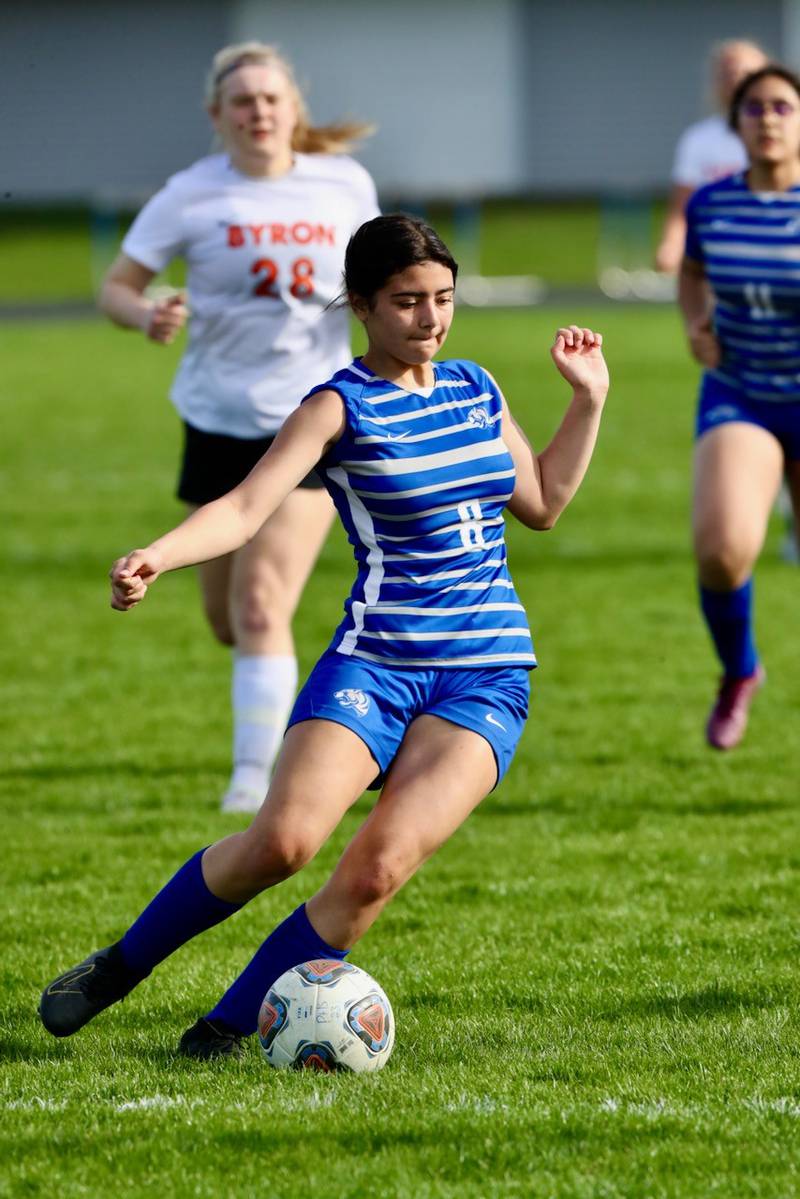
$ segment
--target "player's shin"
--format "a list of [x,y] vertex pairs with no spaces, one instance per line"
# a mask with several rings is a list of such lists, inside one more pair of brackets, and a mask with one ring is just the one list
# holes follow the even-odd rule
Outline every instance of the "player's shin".
[[297,685],[297,661],[293,656],[236,654],[233,667],[232,694],[234,732],[233,747],[234,765],[230,783],[221,803],[224,811],[254,812],[259,809],[266,793],[271,769],[280,747]]
[[192,938],[233,915],[243,905],[218,898],[209,888],[203,876],[202,861],[205,850],[200,850],[190,858],[159,892],[123,936],[120,947],[127,966],[138,975],[145,976],[159,963]]
[[208,1014],[206,1019],[214,1022],[219,1021],[246,1036],[256,1031],[259,1011],[266,992],[275,979],[293,966],[309,960],[324,958],[344,960],[350,950],[331,947],[316,931],[307,916],[305,904],[302,904],[268,936],[249,963],[218,1003]]
[[752,623],[753,581],[751,577],[739,589],[723,592],[713,591],[701,585],[700,592],[702,610],[726,677],[731,678],[743,678],[753,675],[758,665],[758,655],[754,644]]

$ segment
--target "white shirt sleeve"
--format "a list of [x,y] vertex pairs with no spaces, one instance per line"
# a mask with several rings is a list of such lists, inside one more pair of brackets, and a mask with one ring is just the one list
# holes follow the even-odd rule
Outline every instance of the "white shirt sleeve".
[[707,182],[698,150],[698,141],[695,128],[691,127],[683,132],[678,141],[676,147],[671,178],[674,185],[696,188]]
[[735,133],[729,129],[722,115],[714,115],[694,124],[684,131],[677,143],[672,174],[672,183],[694,189],[746,168],[747,157],[743,144]]
[[352,182],[353,190],[358,199],[358,225],[362,224],[381,214],[375,185],[373,179],[363,166],[353,160]]
[[145,205],[137,216],[122,243],[122,249],[125,255],[158,274],[165,269],[169,262],[182,253],[184,246],[181,206],[177,188],[169,182],[166,187],[155,194]]

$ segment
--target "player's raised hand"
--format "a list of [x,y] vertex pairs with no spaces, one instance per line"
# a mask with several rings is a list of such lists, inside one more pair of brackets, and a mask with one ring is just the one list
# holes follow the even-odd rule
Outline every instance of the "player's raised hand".
[[585,391],[593,398],[603,399],[608,391],[609,381],[608,369],[602,351],[602,335],[589,329],[574,325],[558,329],[551,352],[554,363],[565,380],[578,390]]
[[149,312],[149,317],[145,330],[146,334],[149,339],[161,344],[169,344],[173,341],[185,324],[189,314],[188,308],[186,304],[186,293],[181,291],[158,299]]
[[109,572],[111,583],[111,605],[115,610],[126,611],[138,604],[146,595],[148,588],[157,578],[163,569],[158,551],[137,549],[116,561]]

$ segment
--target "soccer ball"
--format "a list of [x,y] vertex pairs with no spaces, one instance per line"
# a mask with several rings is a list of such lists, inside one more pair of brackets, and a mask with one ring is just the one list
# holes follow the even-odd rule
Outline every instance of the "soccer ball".
[[278,978],[265,997],[258,1017],[258,1037],[267,1062],[277,1068],[313,1069],[325,1072],[341,1070],[359,1073],[380,1069],[385,1065],[392,1051],[395,1032],[392,1008],[383,990],[369,974],[352,964],[336,959],[317,959],[294,966]]

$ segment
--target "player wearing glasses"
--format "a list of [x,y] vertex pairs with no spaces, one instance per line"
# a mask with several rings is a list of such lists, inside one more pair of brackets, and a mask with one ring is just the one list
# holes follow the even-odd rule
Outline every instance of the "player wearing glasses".
[[766,676],[754,643],[752,624],[752,571],[765,537],[769,514],[785,471],[796,515],[800,506],[800,79],[782,66],[769,65],[745,77],[733,95],[728,120],[745,144],[751,164],[749,170],[699,190],[689,203],[686,249],[679,276],[679,300],[692,353],[704,367],[697,420],[693,523],[702,610],[723,668],[722,682],[705,731],[710,745],[723,751],[735,747],[745,732],[750,702]]

